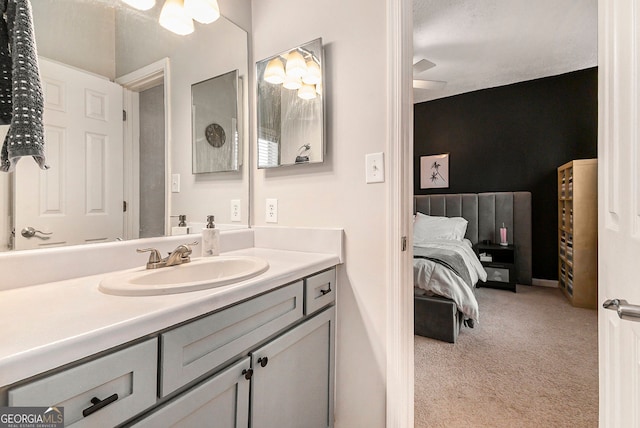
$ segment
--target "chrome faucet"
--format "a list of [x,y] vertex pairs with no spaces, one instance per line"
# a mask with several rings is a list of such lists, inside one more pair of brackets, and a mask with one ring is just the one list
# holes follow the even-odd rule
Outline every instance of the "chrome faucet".
[[192,252],[191,246],[198,245],[197,241],[189,244],[181,244],[165,258],[162,258],[159,251],[155,248],[137,249],[137,253],[150,252],[149,260],[146,265],[146,269],[154,269],[178,265],[190,262],[191,261],[190,256]]

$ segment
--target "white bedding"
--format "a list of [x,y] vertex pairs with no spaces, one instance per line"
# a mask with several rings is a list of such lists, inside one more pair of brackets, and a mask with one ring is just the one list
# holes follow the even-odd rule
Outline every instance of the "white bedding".
[[[466,318],[479,322],[479,313],[478,304],[473,292],[473,288],[469,287],[461,277],[446,267],[427,259],[414,259],[414,286],[418,289],[423,290],[428,294],[433,294],[448,298],[454,301],[459,311],[463,313]],[[466,239],[462,241],[452,240],[435,240],[414,245],[418,247],[436,248],[454,251],[462,256],[468,269],[474,288],[478,280],[486,281],[487,275],[483,267],[472,249],[471,242]]]

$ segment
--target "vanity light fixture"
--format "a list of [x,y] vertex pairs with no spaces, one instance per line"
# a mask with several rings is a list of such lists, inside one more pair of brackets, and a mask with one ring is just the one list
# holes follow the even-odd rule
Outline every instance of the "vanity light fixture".
[[208,24],[217,20],[220,16],[219,6],[217,0],[184,0],[184,9],[188,16],[202,24]]
[[161,26],[179,35],[186,35],[192,33],[194,30],[194,26],[192,18],[186,14],[183,0],[166,0],[161,11],[159,22]]
[[284,81],[283,85],[286,89],[295,90],[300,89],[302,85],[302,82],[300,77],[292,75],[287,74]]
[[286,64],[286,72],[287,76],[292,76],[300,78],[307,74],[307,67],[306,62],[302,54],[298,50],[293,50],[288,54]]
[[136,9],[145,11],[151,9],[155,4],[155,0],[121,0],[125,3]]
[[307,84],[303,84],[298,90],[298,94],[297,92],[298,97],[306,100],[310,100],[316,98],[316,90],[314,86],[315,85]]
[[269,61],[265,69],[264,76],[264,80],[269,83],[276,84],[280,84],[284,83],[286,75],[285,74],[284,66],[282,62],[278,56]]
[[309,59],[306,63],[306,74],[301,78],[305,84],[314,85],[320,83],[321,79],[321,73],[320,66],[313,59]]

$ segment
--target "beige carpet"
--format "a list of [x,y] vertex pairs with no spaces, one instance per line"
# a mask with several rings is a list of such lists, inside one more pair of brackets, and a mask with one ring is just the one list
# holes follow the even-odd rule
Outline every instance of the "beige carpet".
[[480,323],[473,329],[463,328],[455,345],[415,335],[415,427],[598,427],[597,311],[572,307],[558,289],[518,286],[516,294],[508,291],[480,288],[476,293],[480,307]]

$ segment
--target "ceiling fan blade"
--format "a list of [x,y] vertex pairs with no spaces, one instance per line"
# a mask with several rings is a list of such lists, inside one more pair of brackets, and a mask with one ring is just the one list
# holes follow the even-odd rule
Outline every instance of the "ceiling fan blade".
[[437,90],[442,89],[446,86],[447,82],[446,81],[424,80],[413,80],[413,88],[418,89]]
[[413,73],[415,74],[420,73],[429,69],[435,67],[436,64],[426,59],[422,59],[418,61],[413,65]]

